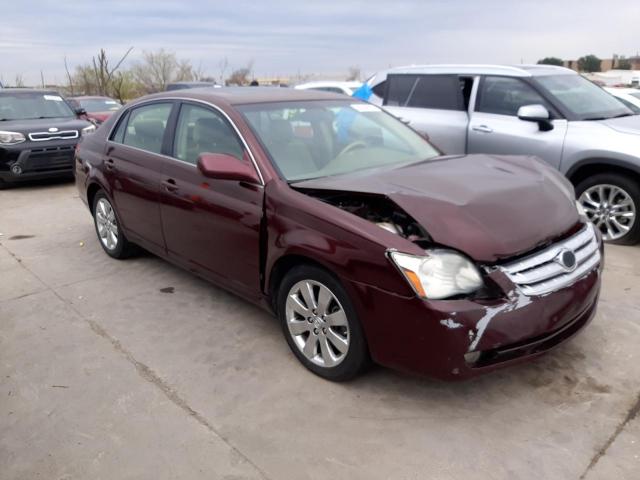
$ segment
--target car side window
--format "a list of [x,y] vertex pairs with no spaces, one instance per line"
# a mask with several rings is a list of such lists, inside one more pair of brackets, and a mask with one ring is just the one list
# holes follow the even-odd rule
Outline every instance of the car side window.
[[407,107],[447,110],[464,110],[464,105],[460,81],[458,77],[453,75],[419,75],[407,102]]
[[174,156],[180,160],[196,165],[199,154],[206,153],[222,153],[230,155],[242,160],[244,149],[236,133],[226,119],[219,113],[211,109],[185,103],[181,107],[176,130],[174,146]]
[[172,107],[172,103],[156,103],[135,108],[128,113],[128,118],[119,125],[113,139],[117,141],[122,127],[124,129],[122,133],[122,144],[127,145],[154,153],[161,153],[164,135],[165,130]]
[[111,141],[122,144],[124,140],[124,137],[127,126],[128,118],[128,112],[126,112],[119,121],[115,131],[114,132],[111,137]]
[[489,76],[484,79],[481,85],[480,94],[476,108],[478,112],[512,116],[517,116],[518,109],[522,106],[536,104],[544,105],[547,109],[551,108],[541,95],[536,92],[532,87],[523,81],[517,78],[503,77],[493,77]]
[[386,82],[387,84],[387,89],[384,101],[384,105],[389,106],[405,106],[417,80],[417,75],[409,75],[395,74],[393,75],[388,75]]

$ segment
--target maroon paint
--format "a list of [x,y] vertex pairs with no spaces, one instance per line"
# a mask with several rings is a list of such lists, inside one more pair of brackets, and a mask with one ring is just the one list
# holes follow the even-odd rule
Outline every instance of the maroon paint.
[[[344,97],[318,92],[251,89],[241,96],[222,89],[210,93],[181,91],[147,97],[143,100],[173,98],[213,103],[230,117],[248,144],[265,180],[263,187],[249,162],[234,164],[218,155],[202,156],[198,167],[163,156],[150,154],[107,141],[107,135],[122,112],[110,117],[96,133],[80,142],[76,166],[77,185],[84,202],[96,188],[102,188],[113,201],[126,235],[149,250],[265,307],[270,305],[269,294],[276,289],[271,276],[281,261],[295,255],[324,266],[340,279],[353,301],[364,329],[373,358],[383,365],[447,379],[464,378],[533,357],[571,337],[592,319],[599,291],[601,267],[573,285],[552,294],[523,301],[507,278],[495,271],[490,278],[504,293],[494,300],[469,299],[430,301],[418,299],[385,255],[389,247],[420,256],[422,248],[363,219],[304,194],[304,187],[385,194],[408,212],[426,228],[435,242],[459,249],[478,261],[491,261],[528,251],[575,229],[578,218],[566,196],[572,190],[562,178],[539,164],[516,158],[477,156],[446,159],[378,174],[357,174],[306,182],[299,191],[279,179],[267,155],[233,104],[265,101],[339,99]],[[476,348],[500,351],[506,345],[518,345],[516,357],[472,369],[463,362],[477,323],[491,311],[493,317]]]

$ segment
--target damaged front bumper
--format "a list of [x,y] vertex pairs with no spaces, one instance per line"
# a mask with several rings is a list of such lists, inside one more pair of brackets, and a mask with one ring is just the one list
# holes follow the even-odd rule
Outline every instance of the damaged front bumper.
[[373,359],[380,364],[397,369],[448,380],[467,378],[538,356],[569,339],[589,323],[595,314],[600,288],[603,263],[602,243],[599,236],[596,240],[598,253],[598,263],[572,283],[554,291],[539,295],[526,295],[524,286],[513,283],[513,274],[505,269],[495,268],[488,275],[488,279],[506,293],[498,299],[480,299],[426,300],[415,297],[405,297],[358,282],[348,282],[348,287],[357,305]]

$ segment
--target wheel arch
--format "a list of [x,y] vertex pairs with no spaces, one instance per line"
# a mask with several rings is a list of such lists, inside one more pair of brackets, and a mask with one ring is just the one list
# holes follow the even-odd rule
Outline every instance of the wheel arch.
[[286,274],[294,268],[301,265],[308,265],[320,268],[337,278],[339,277],[326,265],[307,255],[299,253],[287,253],[278,258],[274,263],[267,276],[267,282],[266,289],[271,307],[277,315],[277,295],[279,286]]
[[613,159],[593,158],[580,161],[569,169],[566,175],[573,185],[576,186],[584,180],[594,175],[602,173],[616,173],[630,176],[634,181],[640,185],[640,165],[635,165],[631,163]]
[[104,190],[98,183],[94,182],[90,183],[87,189],[87,202],[91,213],[93,216],[94,200],[96,195],[98,191],[103,190],[104,192]]

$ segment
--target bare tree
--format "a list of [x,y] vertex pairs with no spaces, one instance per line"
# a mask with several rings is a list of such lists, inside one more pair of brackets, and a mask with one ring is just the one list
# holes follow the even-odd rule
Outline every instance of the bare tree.
[[69,85],[69,92],[72,97],[74,94],[74,83],[72,77],[72,76],[69,70],[67,61],[67,57],[65,55],[64,60],[65,71],[67,76],[67,77]]
[[348,81],[352,81],[359,80],[361,75],[361,71],[360,67],[356,66],[350,66],[348,70],[348,74],[346,80]]
[[236,85],[240,86],[245,85],[249,83],[249,78],[251,77],[253,68],[253,60],[250,60],[245,67],[239,68],[232,71],[230,75],[226,80],[226,84],[231,85]]
[[16,74],[14,82],[14,87],[21,88],[25,86],[22,74]]
[[229,67],[229,62],[227,57],[226,56],[218,63],[219,69],[219,74],[220,72],[219,81],[221,85],[225,85],[225,74],[227,70]]
[[101,49],[97,57],[95,55],[92,59],[92,62],[95,79],[95,83],[97,88],[97,93],[101,95],[108,95],[111,84],[111,79],[126,58],[133,49],[131,46],[124,55],[120,59],[114,67],[110,67],[107,55],[104,49]]
[[167,84],[177,81],[189,81],[194,79],[195,75],[190,61],[185,59],[178,60],[175,53],[165,51],[163,48],[155,52],[143,52],[143,60],[132,67],[132,72],[135,78],[141,85],[144,90],[149,93],[165,90]]

